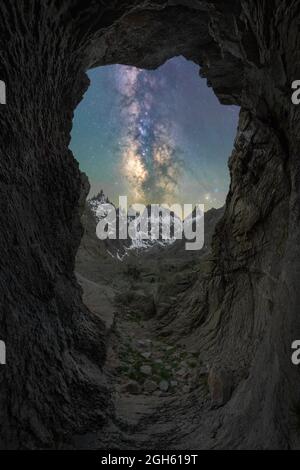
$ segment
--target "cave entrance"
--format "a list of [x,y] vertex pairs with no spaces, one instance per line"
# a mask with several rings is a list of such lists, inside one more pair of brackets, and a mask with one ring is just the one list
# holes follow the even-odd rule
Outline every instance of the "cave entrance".
[[[80,165],[81,170],[89,176],[90,190],[83,216],[84,235],[77,255],[76,272],[84,294],[84,301],[92,313],[100,316],[109,330],[113,324],[119,340],[113,346],[117,359],[111,367],[117,371],[116,384],[129,395],[142,394],[149,397],[152,393],[162,394],[177,393],[178,387],[186,387],[193,382],[197,352],[171,346],[161,333],[167,327],[171,325],[179,309],[184,312],[184,297],[188,284],[193,282],[202,254],[209,249],[209,241],[217,220],[221,217],[229,182],[227,161],[232,149],[238,121],[238,107],[221,106],[213,92],[199,76],[199,66],[181,57],[175,57],[154,71],[150,71],[122,65],[103,66],[89,71],[90,87],[75,113],[71,144],[71,148]],[[135,244],[131,241],[114,239],[100,240],[96,237],[97,208],[108,203],[118,207],[119,195],[127,195],[129,203],[156,204],[205,204],[207,238],[205,248],[199,252],[187,252],[180,240],[171,243]]]
[[82,101],[76,109],[72,133],[71,148],[80,165],[81,170],[88,175],[91,186],[89,197],[97,195],[101,190],[113,203],[117,204],[119,194],[127,194],[130,202],[180,202],[193,203],[200,202],[205,204],[206,210],[223,206],[225,201],[229,183],[227,161],[232,149],[238,118],[238,108],[234,106],[221,106],[212,89],[207,87],[206,81],[199,78],[199,66],[179,56],[170,60],[154,71],[144,70],[129,66],[117,65],[98,67],[88,72],[91,84]]

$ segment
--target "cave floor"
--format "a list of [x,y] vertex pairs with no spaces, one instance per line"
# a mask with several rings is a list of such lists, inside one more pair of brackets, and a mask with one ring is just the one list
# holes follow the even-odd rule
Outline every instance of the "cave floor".
[[[210,411],[210,405],[206,366],[199,359],[199,352],[191,348],[188,341],[175,341],[171,331],[166,337],[161,324],[161,318],[157,318],[157,304],[154,312],[149,303],[163,280],[161,263],[156,268],[151,257],[142,261],[135,259],[117,265],[108,259],[104,264],[97,264],[94,259],[87,264],[81,263],[77,268],[77,278],[83,290],[83,299],[92,314],[99,315],[106,323],[108,340],[107,357],[104,369],[112,394],[114,415],[103,430],[89,434],[80,439],[79,445],[85,448],[98,448],[126,449],[151,448],[155,449],[172,448],[193,449],[198,435],[203,415]],[[163,296],[163,303],[171,305],[176,303],[176,293],[168,288],[168,294]],[[170,278],[170,267],[165,263],[166,278]]]

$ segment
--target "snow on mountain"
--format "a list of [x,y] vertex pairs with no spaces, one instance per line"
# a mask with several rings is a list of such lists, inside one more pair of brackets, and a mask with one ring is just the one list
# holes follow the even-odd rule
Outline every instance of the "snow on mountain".
[[[109,219],[112,221],[107,223],[106,230],[109,235],[106,240],[102,240],[107,247],[107,253],[121,261],[131,252],[138,252],[154,248],[163,248],[171,245],[176,241],[175,232],[179,230],[182,232],[182,225],[181,221],[175,214],[160,206],[151,214],[151,206],[147,206],[144,215],[143,223],[139,223],[135,216],[128,215],[127,220],[127,229],[129,234],[127,239],[123,240],[118,238],[118,230],[120,222],[120,213],[118,208],[112,204],[102,191],[87,201],[88,204],[95,218],[97,223],[102,219],[106,219],[107,214],[114,208],[116,217]],[[116,239],[113,238],[113,233],[116,227],[117,230]],[[156,229],[150,229],[155,225]]]

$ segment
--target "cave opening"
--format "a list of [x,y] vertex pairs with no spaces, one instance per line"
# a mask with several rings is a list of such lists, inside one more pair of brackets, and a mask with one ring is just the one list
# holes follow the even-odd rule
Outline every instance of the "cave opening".
[[[114,65],[96,68],[89,71],[90,86],[75,113],[70,147],[82,170],[89,178],[90,188],[82,218],[84,233],[77,255],[75,268],[77,279],[83,290],[83,299],[90,312],[104,321],[110,340],[111,353],[106,365],[114,379],[114,387],[119,391],[124,408],[130,407],[130,400],[138,395],[148,407],[152,397],[180,396],[198,386],[205,396],[205,388],[199,377],[199,350],[185,342],[174,343],[172,335],[178,317],[190,314],[186,295],[187,287],[192,289],[199,274],[199,263],[209,252],[211,239],[216,223],[221,219],[229,182],[227,162],[232,149],[237,127],[239,109],[234,106],[222,106],[204,80],[199,78],[199,66],[181,56],[171,59],[155,70],[147,70],[125,65]],[[143,204],[146,208],[151,204],[188,205],[205,204],[205,243],[201,251],[187,251],[181,240],[170,239],[153,241],[113,239],[99,240],[96,234],[100,208],[110,205],[116,208],[118,218],[118,202],[121,195],[126,195],[130,204]],[[139,406],[133,406],[135,412],[139,412]]]
[[[150,205],[158,205],[161,211],[164,204],[176,212],[164,237],[167,244],[174,241],[174,227],[179,219],[185,219],[201,204],[205,211],[218,210],[224,205],[229,183],[227,161],[232,148],[237,126],[238,110],[236,106],[221,106],[213,92],[199,76],[199,66],[179,55],[167,61],[155,70],[148,70],[119,64],[95,68],[89,72],[90,86],[83,100],[76,109],[70,146],[80,165],[81,170],[88,176],[90,184],[88,203],[98,222],[97,211],[104,203],[113,205],[119,212],[119,197],[126,197],[126,204],[143,204],[149,210],[148,219],[150,224]],[[129,249],[143,249],[153,245],[146,238],[141,227],[137,238],[125,243],[107,242],[111,249],[106,251],[121,262],[129,253]],[[184,221],[178,225],[178,233],[184,235]],[[124,238],[115,230],[115,235],[110,234],[109,238]],[[165,221],[168,209],[162,214]]]
[[129,202],[160,203],[186,202],[194,204],[200,201],[206,205],[205,210],[223,207],[228,190],[229,182],[227,163],[233,146],[238,120],[238,106],[222,106],[205,80],[199,77],[199,65],[180,56],[169,60],[155,70],[147,70],[125,65],[115,65],[98,67],[89,71],[88,75],[91,83],[83,99],[75,111],[70,148],[79,162],[81,170],[87,174],[91,185],[89,199],[101,191],[116,205],[120,194],[128,195]]

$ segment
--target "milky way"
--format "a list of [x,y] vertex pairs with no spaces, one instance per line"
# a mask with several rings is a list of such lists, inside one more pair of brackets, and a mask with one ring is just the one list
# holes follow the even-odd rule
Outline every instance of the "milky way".
[[76,110],[73,124],[71,148],[79,162],[81,169],[87,173],[91,184],[91,195],[102,189],[113,202],[117,202],[119,195],[127,195],[130,203],[205,203],[206,209],[223,206],[229,185],[229,175],[227,164],[233,145],[237,125],[239,108],[230,106],[221,106],[211,89],[207,87],[206,81],[199,77],[199,67],[180,56],[169,61],[155,71],[146,71],[123,65],[115,65],[97,68],[88,72],[91,84],[82,101]]
[[165,79],[145,71],[130,67],[119,67],[116,71],[117,88],[121,96],[120,105],[124,126],[122,140],[122,172],[129,181],[132,194],[136,199],[149,203],[162,202],[170,202],[177,197],[179,180],[184,170],[184,162],[181,151],[176,142],[176,123],[170,116],[174,117],[175,108],[171,113],[170,104],[167,111],[164,104],[158,98],[166,93],[168,85]]

